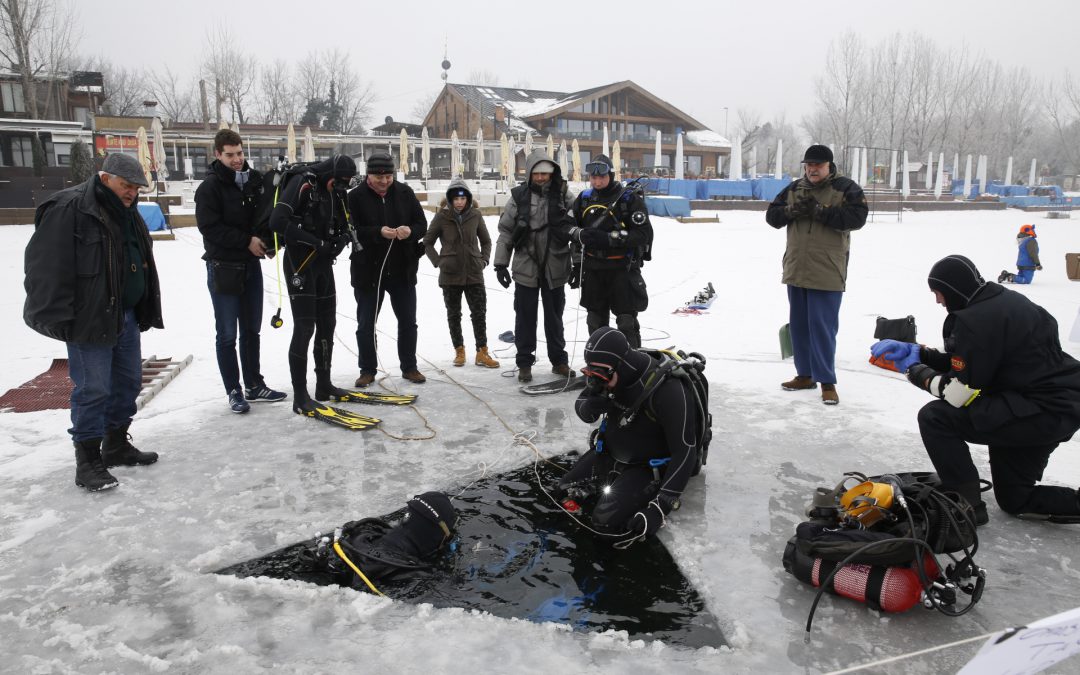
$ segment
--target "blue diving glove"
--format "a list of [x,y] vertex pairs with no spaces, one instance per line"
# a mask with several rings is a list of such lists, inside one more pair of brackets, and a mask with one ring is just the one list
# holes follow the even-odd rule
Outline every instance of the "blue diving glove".
[[920,345],[888,339],[877,342],[871,346],[871,353],[874,358],[882,357],[893,362],[898,372],[905,373],[911,366],[921,363],[920,356]]

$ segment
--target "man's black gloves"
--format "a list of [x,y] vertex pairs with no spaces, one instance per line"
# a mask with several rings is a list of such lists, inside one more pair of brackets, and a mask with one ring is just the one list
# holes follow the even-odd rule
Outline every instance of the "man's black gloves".
[[578,235],[580,243],[587,248],[597,249],[600,248],[607,248],[609,244],[609,236],[608,232],[596,228],[590,227],[581,229]]
[[815,199],[808,194],[804,193],[798,193],[793,203],[785,207],[785,214],[792,220],[796,220],[800,218],[812,217],[817,203]]
[[568,284],[571,289],[576,289],[580,287],[581,270],[580,266],[574,265],[571,268]]
[[494,268],[498,282],[505,288],[509,288],[511,284],[511,276],[506,265],[499,265]]

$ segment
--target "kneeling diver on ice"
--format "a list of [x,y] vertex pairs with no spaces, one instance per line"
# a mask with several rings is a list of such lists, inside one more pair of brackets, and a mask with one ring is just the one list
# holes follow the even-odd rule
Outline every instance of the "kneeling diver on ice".
[[611,538],[613,545],[622,549],[653,534],[664,525],[668,514],[680,506],[680,498],[691,477],[699,473],[706,459],[711,433],[711,416],[708,411],[708,386],[703,374],[705,361],[699,354],[631,348],[623,332],[603,326],[590,335],[584,353],[587,385],[575,402],[575,413],[586,423],[601,422],[590,438],[590,448],[560,481],[553,494],[572,515],[585,505],[591,509],[591,523],[597,534]]

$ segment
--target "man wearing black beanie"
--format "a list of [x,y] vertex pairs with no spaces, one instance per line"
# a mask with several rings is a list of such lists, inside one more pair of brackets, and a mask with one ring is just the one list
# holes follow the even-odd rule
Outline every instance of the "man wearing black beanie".
[[938,302],[949,311],[943,326],[944,351],[893,340],[883,340],[870,347],[876,365],[906,373],[912,383],[939,398],[920,409],[918,421],[924,445],[945,489],[956,492],[974,506],[977,524],[989,522],[986,507],[980,496],[979,473],[972,460],[967,443],[987,445],[996,500],[1003,510],[1019,517],[1080,524],[1080,496],[1076,489],[1039,485],[1050,454],[1080,428],[1080,362],[1061,350],[1057,322],[1049,313],[1023,295],[985,281],[973,263],[962,255],[950,255],[934,264],[927,281]]

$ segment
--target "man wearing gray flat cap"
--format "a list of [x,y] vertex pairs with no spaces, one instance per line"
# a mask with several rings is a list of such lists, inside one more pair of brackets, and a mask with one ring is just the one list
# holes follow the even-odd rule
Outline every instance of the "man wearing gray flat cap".
[[140,163],[131,156],[115,152],[107,157],[100,172],[84,183],[52,194],[35,212],[35,230],[24,252],[25,291],[24,322],[40,334],[66,343],[70,378],[75,385],[71,396],[71,433],[76,455],[76,485],[92,492],[118,486],[108,467],[152,464],[158,460],[157,453],[140,451],[131,444],[128,431],[141,387],[141,333],[151,328],[163,328],[159,285],[149,232],[136,207],[138,188],[149,185]]

